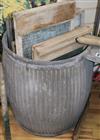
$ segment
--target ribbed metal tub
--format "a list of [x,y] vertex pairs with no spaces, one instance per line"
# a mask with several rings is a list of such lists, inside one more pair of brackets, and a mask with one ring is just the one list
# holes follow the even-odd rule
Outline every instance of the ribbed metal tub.
[[50,136],[54,136],[62,133],[67,131],[75,126],[84,108],[90,92],[92,77],[93,66],[93,62],[87,60],[84,56],[87,52],[87,50],[80,54],[68,59],[56,61],[48,62],[35,62],[31,60],[19,57],[15,54],[9,50],[7,40],[6,33],[3,38],[3,65],[5,78],[6,90],[7,96],[11,104],[16,120],[26,129],[32,133],[37,135]]

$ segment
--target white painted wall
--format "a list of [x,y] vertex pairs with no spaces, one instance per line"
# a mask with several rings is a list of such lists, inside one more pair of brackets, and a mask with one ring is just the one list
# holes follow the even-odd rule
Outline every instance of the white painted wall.
[[76,6],[80,8],[85,9],[85,23],[89,23],[90,24],[94,22],[95,15],[97,3],[97,0],[76,0]]

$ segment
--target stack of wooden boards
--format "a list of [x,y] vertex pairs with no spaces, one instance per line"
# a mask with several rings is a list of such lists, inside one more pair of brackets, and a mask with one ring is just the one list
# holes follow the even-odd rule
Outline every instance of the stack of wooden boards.
[[82,45],[80,45],[74,40],[78,37],[89,33],[92,31],[91,27],[85,26],[86,27],[81,27],[84,23],[84,11],[76,8],[75,0],[67,0],[67,1],[50,4],[40,7],[32,9],[14,13],[13,17],[14,21],[15,36],[16,46],[16,53],[21,56],[32,58],[35,60],[53,60],[53,59],[63,55],[80,47],[82,47]]
[[79,48],[83,46],[82,45],[77,43],[76,42],[76,38],[83,35],[88,34],[90,31],[91,33],[91,28],[88,26],[84,27],[80,27],[69,32],[53,38],[48,40],[35,45],[33,45],[32,50],[33,55],[32,53],[32,55],[34,60],[52,60],[56,58],[72,51],[74,51],[74,50]]

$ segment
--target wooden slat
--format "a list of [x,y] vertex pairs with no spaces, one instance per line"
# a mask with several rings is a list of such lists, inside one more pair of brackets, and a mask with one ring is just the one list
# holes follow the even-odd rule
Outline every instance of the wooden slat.
[[66,1],[57,3],[49,4],[41,7],[33,8],[35,9],[26,10],[21,12],[17,12],[13,15],[14,19],[14,24],[15,32],[20,35],[24,35],[37,29],[39,29],[47,26],[52,24],[56,24],[56,23],[64,21],[70,19],[74,17],[76,8],[75,3],[75,1],[73,0],[68,0]]
[[59,36],[53,38],[38,44],[34,45],[33,44],[32,51],[32,56],[34,60],[52,60],[67,53],[76,49],[80,47],[81,47],[83,46],[76,43],[76,38],[83,35],[90,33],[92,30],[92,28],[88,26],[83,26],[85,27],[80,27],[76,29],[75,29],[72,31]]
[[87,35],[77,38],[77,40],[79,43],[86,44],[94,46],[99,46],[100,48],[100,37],[98,37],[91,35]]
[[[46,60],[52,60],[55,59],[65,54],[70,52],[70,51],[74,51],[75,49],[81,48],[83,46],[77,43],[73,43],[71,42],[71,44],[68,45],[63,47],[61,46],[62,47],[62,49],[58,49],[58,50],[54,51],[51,52],[51,53],[48,53],[48,54],[41,56],[38,55],[39,53],[36,50],[34,51],[32,59],[33,58],[33,60],[44,60],[45,62]],[[62,44],[61,45],[62,45]]]

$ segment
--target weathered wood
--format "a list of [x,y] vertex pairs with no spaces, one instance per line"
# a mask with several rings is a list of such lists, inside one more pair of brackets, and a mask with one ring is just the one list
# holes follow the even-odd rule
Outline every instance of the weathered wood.
[[93,46],[99,46],[100,48],[100,37],[98,37],[90,35],[84,35],[86,36],[82,36],[78,38],[77,37],[77,41],[82,44],[85,44]]
[[60,49],[53,51],[44,55],[39,56],[38,54],[40,54],[36,51],[34,51],[33,56],[33,60],[44,60],[44,61],[48,60],[52,60],[57,58],[65,54],[75,50],[76,49],[81,48],[83,45],[76,43],[69,42],[69,46],[68,44],[63,47],[62,48],[62,44],[60,45]]
[[16,37],[16,51],[18,55],[23,56],[24,54],[24,57],[32,58],[31,53],[32,44],[33,45],[39,43],[46,40],[54,37],[64,33],[72,30],[76,28],[77,27],[82,26],[84,23],[84,10],[78,8],[77,10],[76,8],[76,13],[73,19],[64,21],[65,22],[56,23],[58,24],[49,25],[49,26],[42,29],[40,29],[30,33],[27,35],[22,36],[18,35]]
[[80,47],[81,47],[83,46],[75,43],[76,42],[76,38],[83,35],[90,33],[92,30],[92,28],[88,26],[83,26],[85,27],[80,27],[76,29],[75,29],[72,31],[59,36],[53,38],[48,40],[35,45],[33,45],[32,50],[32,55],[34,60],[52,60],[67,53],[76,49]]
[[73,18],[75,14],[76,9],[75,2],[74,0],[67,0],[67,1],[56,3],[50,4],[40,7],[39,7],[32,9],[19,12],[14,13],[13,18],[14,16],[14,24],[15,32],[20,35],[24,35],[37,29],[39,29],[47,26],[52,24],[56,24],[56,23],[60,22]]
[[16,52],[16,50],[15,41],[13,41],[11,42],[12,50],[15,54]]
[[86,114],[89,108],[90,103],[91,93],[90,94],[86,103],[83,111],[74,129],[73,133],[72,140],[78,140],[79,135],[80,133],[80,129],[82,125],[82,122],[85,120]]

